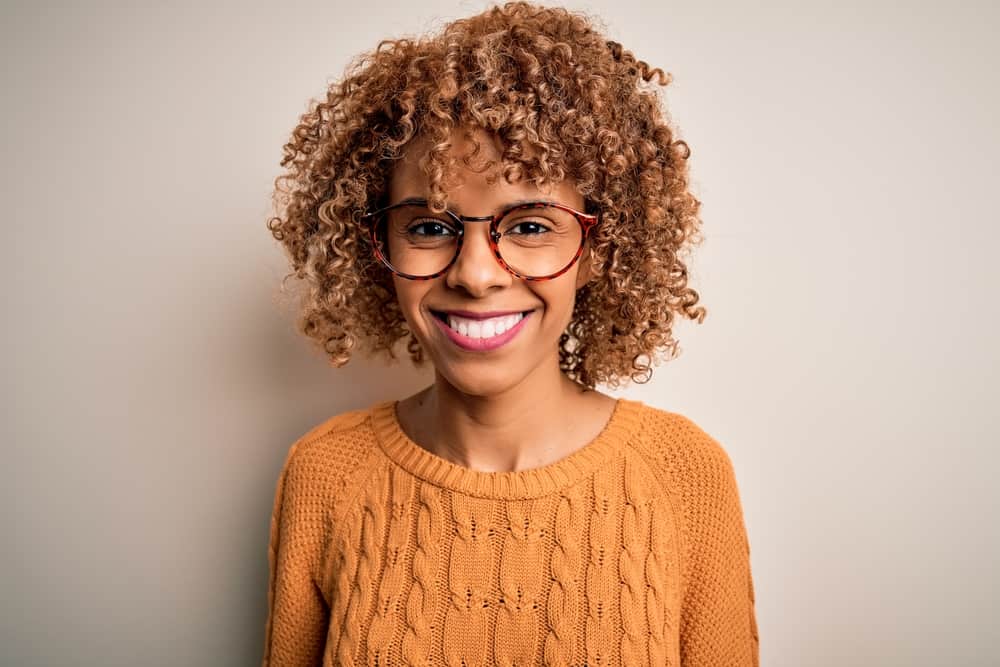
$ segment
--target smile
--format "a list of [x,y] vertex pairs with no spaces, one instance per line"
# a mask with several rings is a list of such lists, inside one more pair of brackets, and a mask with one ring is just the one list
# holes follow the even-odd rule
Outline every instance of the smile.
[[457,346],[467,350],[484,351],[496,349],[510,342],[523,327],[533,311],[484,319],[472,319],[445,313],[433,312],[434,320],[439,328]]

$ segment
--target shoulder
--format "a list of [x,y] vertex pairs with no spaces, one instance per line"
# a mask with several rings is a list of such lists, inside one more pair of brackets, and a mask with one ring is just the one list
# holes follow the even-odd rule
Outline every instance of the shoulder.
[[634,441],[663,473],[674,487],[680,489],[688,502],[692,501],[694,496],[724,492],[731,486],[735,491],[735,475],[732,461],[725,447],[699,424],[687,415],[640,403],[641,428]]
[[732,461],[723,445],[692,419],[682,414],[640,403],[642,429],[637,439],[639,445],[657,459],[674,468],[701,468],[708,469],[727,468],[732,469]]
[[[682,414],[645,406],[643,410],[643,428],[640,438],[655,466],[660,470],[669,496],[675,499],[680,513],[682,538],[688,545],[686,551],[689,560],[722,558],[726,548],[748,549],[740,493],[732,460],[723,445],[692,419]],[[719,542],[728,536],[736,536],[736,548]]]
[[370,427],[371,407],[352,410],[334,415],[313,426],[293,441],[288,448],[280,474],[280,481],[286,486],[300,487],[304,485],[329,487],[343,485],[353,472],[367,459],[375,444],[374,435]]

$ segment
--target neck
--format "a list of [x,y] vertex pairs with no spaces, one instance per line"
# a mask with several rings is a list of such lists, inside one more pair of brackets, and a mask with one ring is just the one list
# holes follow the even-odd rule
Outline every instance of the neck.
[[433,384],[418,395],[416,411],[422,415],[420,431],[424,446],[435,454],[462,466],[483,471],[508,472],[540,467],[556,461],[568,454],[567,447],[587,437],[585,421],[578,415],[589,391],[569,379],[559,370],[557,357],[553,363],[538,369],[519,383],[499,394],[487,396],[474,396],[463,393],[437,373]]

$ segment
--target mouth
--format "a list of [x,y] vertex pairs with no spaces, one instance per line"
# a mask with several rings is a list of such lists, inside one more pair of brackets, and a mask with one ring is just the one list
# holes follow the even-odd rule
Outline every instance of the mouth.
[[512,340],[523,327],[525,320],[532,314],[533,310],[515,311],[487,318],[475,317],[466,317],[444,311],[430,311],[444,333],[453,343],[467,350],[485,351],[497,348]]
[[462,332],[467,335],[470,329],[474,329],[474,325],[478,325],[481,333],[484,330],[489,331],[489,325],[492,325],[493,336],[514,326],[521,319],[531,313],[533,309],[522,311],[507,311],[503,314],[486,317],[479,314],[467,313],[467,311],[441,311],[430,309],[431,315],[458,332],[463,327],[467,330]]

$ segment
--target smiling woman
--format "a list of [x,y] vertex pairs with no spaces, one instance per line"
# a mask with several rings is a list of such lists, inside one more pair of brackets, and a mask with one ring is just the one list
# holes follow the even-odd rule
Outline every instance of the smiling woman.
[[[394,205],[370,217],[375,228],[388,228],[384,244],[378,231],[373,236],[374,249],[393,273],[393,290],[410,332],[432,361],[439,380],[437,390],[473,397],[490,397],[537,388],[542,396],[562,392],[578,393],[578,385],[559,371],[559,341],[571,321],[577,290],[589,280],[589,252],[584,254],[587,233],[597,217],[579,211],[586,203],[570,178],[544,188],[528,180],[510,182],[480,165],[455,167],[447,194],[450,209],[436,214],[426,206]],[[432,183],[419,164],[427,149],[418,142],[391,169],[388,187],[389,202],[409,202],[429,197]],[[501,151],[485,131],[456,128],[447,141],[453,162],[467,166],[478,153],[490,165],[501,164]],[[591,430],[598,431],[610,413],[611,400],[598,394],[603,418]],[[414,407],[405,400],[402,405],[403,419],[420,419],[407,413]],[[495,326],[507,329],[508,316],[521,318],[499,336]],[[428,220],[436,221],[436,226],[427,227]]]
[[440,36],[385,42],[364,57],[303,116],[286,147],[270,230],[289,252],[295,275],[309,284],[301,325],[339,367],[360,347],[394,357],[394,344],[404,339],[413,362],[433,364],[435,381],[418,393],[329,418],[292,444],[277,483],[272,519],[264,665],[757,665],[759,650],[747,537],[732,463],[722,446],[683,415],[601,393],[595,385],[648,380],[654,357],[676,351],[671,329],[675,314],[701,321],[704,315],[680,257],[697,239],[699,202],[687,191],[687,148],[665,121],[651,80],[666,84],[670,78],[599,34],[585,16],[513,2],[447,25]]

